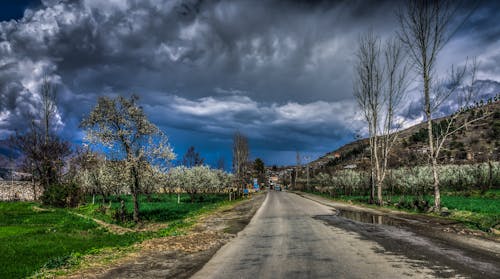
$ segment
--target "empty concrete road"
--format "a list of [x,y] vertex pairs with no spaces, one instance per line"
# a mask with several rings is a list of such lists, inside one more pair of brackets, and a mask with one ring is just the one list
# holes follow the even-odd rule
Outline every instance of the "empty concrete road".
[[[486,278],[495,276],[496,272],[500,270],[494,259],[490,261],[472,261],[450,265],[439,260],[444,255],[440,254],[439,245],[403,229],[384,225],[365,224],[336,216],[332,208],[291,193],[270,191],[266,199],[249,224],[234,240],[222,247],[208,263],[191,278],[370,278],[398,278],[477,277]],[[369,235],[356,231],[356,226],[370,231],[392,244],[387,246],[382,242],[370,239]],[[405,249],[412,249],[416,245],[425,252],[422,257],[406,256]],[[446,248],[447,253],[458,254],[457,259],[461,259],[460,251]],[[470,270],[466,268],[458,269],[452,267],[470,264],[475,268]],[[337,221],[333,225],[323,218],[326,216]],[[411,243],[405,243],[405,238],[411,239]],[[348,224],[347,228],[341,224]]]

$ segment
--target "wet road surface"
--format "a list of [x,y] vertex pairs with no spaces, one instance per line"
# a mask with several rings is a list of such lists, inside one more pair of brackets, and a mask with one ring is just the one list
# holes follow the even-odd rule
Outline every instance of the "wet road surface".
[[249,224],[234,240],[222,247],[208,263],[191,278],[378,278],[500,278],[500,257],[496,254],[484,254],[473,251],[465,251],[443,241],[423,236],[408,228],[382,220],[381,216],[369,216],[357,217],[345,211],[341,214],[333,208],[299,196],[292,193],[270,191],[266,199]]

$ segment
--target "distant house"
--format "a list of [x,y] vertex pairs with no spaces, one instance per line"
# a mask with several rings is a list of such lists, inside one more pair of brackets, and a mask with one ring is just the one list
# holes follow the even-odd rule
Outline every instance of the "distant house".
[[272,185],[273,185],[278,183],[279,177],[276,175],[272,175],[274,176],[270,176],[269,179],[269,184]]

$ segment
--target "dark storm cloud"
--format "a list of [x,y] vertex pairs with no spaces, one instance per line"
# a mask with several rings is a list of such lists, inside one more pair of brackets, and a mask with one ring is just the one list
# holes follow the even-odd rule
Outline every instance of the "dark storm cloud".
[[[24,125],[27,112],[34,115],[39,101],[38,90],[42,76],[47,75],[58,84],[60,126],[65,134],[78,140],[82,133],[75,133],[79,120],[95,103],[97,96],[135,93],[141,95],[141,102],[152,119],[165,129],[184,130],[204,134],[212,143],[205,146],[225,145],[231,134],[238,129],[248,134],[256,146],[263,150],[305,150],[324,151],[346,141],[361,126],[352,95],[352,62],[357,39],[361,33],[371,30],[384,37],[390,36],[397,28],[394,13],[401,1],[251,1],[202,1],[116,0],[47,1],[44,7],[26,10],[23,19],[0,22],[0,137]],[[482,2],[443,52],[444,70],[452,63],[462,64],[466,56],[478,56],[481,63],[480,79],[498,80],[500,59],[498,35],[500,29],[495,16],[499,4]],[[467,15],[467,2],[458,13],[463,17]]]

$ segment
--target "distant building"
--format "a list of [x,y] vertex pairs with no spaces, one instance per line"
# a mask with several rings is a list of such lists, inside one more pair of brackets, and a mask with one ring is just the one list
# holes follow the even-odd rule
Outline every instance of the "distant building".
[[279,179],[280,178],[276,175],[272,175],[274,176],[270,176],[269,179],[269,183],[270,185],[274,185],[278,183]]

